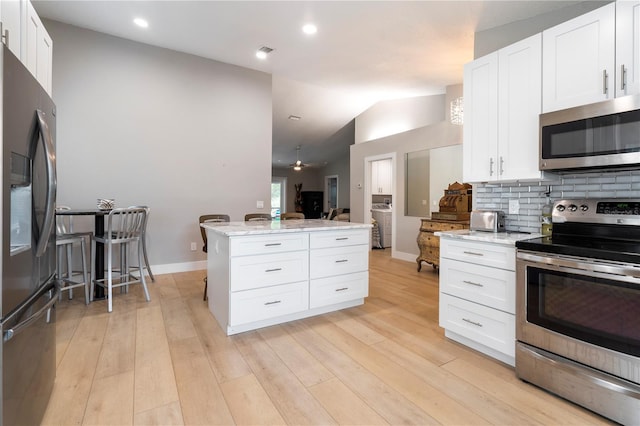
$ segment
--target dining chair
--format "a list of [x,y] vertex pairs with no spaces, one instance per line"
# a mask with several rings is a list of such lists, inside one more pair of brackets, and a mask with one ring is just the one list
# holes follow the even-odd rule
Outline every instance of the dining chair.
[[[146,245],[147,225],[150,213],[150,208],[147,206],[129,206],[129,208],[142,208],[146,210],[145,222],[143,226],[141,241],[143,252],[144,264],[144,268],[146,268],[148,274],[152,282],[155,282],[155,278],[151,270],[150,265],[148,258]],[[140,266],[130,266],[130,268],[136,269],[140,269]]]
[[251,214],[246,214],[244,220],[247,221],[271,221],[272,219],[271,215],[267,213],[249,213]]
[[[199,223],[200,225],[207,222],[230,222],[230,218],[229,215],[223,214],[210,214],[206,215],[201,215],[199,218]],[[203,242],[203,252],[207,253],[207,237],[206,230],[200,226],[200,230]],[[204,293],[203,300],[206,301],[207,299],[207,293],[208,279],[205,275],[204,282],[205,284],[204,289]]]
[[[118,208],[111,210],[107,216],[104,235],[93,235],[91,247],[91,262],[95,264],[96,248],[97,241],[104,244],[107,260],[106,269],[107,277],[103,279],[95,279],[95,270],[92,269],[91,290],[93,296],[95,284],[107,288],[108,312],[112,312],[113,302],[113,287],[122,287],[128,289],[128,285],[138,283],[142,284],[146,300],[150,300],[144,272],[142,268],[143,262],[143,250],[142,237],[144,233],[144,226],[146,222],[147,212],[146,208],[136,207],[132,208]],[[130,248],[133,242],[137,243],[137,256],[139,276],[134,276],[131,272],[129,256],[132,255]],[[119,246],[120,264],[118,269],[114,268],[113,253],[114,244]],[[115,274],[118,282],[114,283]]]
[[[60,296],[63,291],[69,291],[68,298],[73,299],[73,288],[84,287],[85,297],[85,303],[89,304],[90,298],[89,291],[90,287],[89,272],[87,265],[85,240],[90,237],[91,232],[74,232],[73,225],[72,216],[60,215],[56,215],[56,239],[57,261],[57,278],[60,285]],[[73,271],[73,247],[79,244],[81,255],[81,271]],[[57,206],[55,211],[70,210],[69,206]],[[80,276],[81,282],[74,278],[74,276]],[[63,265],[66,266],[66,271],[63,270]]]
[[304,213],[296,212],[287,212],[281,214],[280,217],[281,220],[302,219],[306,219]]

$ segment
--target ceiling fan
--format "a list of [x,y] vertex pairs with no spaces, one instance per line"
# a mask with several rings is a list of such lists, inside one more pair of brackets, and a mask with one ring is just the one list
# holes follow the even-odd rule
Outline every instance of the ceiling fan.
[[301,146],[299,144],[296,148],[297,154],[296,152],[296,157],[297,159],[295,163],[290,164],[290,165],[295,171],[299,171],[302,170],[303,167],[307,167],[307,164],[302,163],[302,162],[299,158],[299,154]]

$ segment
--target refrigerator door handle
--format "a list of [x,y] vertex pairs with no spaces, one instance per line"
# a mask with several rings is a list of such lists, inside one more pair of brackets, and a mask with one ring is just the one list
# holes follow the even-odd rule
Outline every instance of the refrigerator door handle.
[[[48,315],[50,310],[57,301],[60,291],[59,287],[54,280],[53,286],[49,286],[44,290],[39,292],[29,299],[20,307],[14,311],[14,315],[20,313],[27,307],[42,296],[42,295],[48,291],[54,290],[50,300],[40,309],[28,318],[24,320],[7,330],[3,334],[3,341],[5,342],[9,341],[32,323],[37,320],[46,313]],[[10,315],[7,319],[11,318],[13,315]]]
[[36,256],[41,257],[46,251],[49,238],[53,229],[53,225],[55,220],[55,206],[56,184],[55,152],[51,135],[47,124],[45,120],[45,113],[40,110],[36,110],[37,120],[40,132],[42,136],[43,146],[45,155],[47,174],[47,190],[45,212],[45,217],[40,237],[36,249]]

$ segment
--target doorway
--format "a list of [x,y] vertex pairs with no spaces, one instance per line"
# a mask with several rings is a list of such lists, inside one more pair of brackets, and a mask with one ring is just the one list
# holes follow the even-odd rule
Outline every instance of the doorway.
[[271,217],[275,219],[280,217],[280,214],[286,212],[286,187],[287,177],[272,177],[271,190]]
[[326,198],[324,209],[325,212],[327,212],[338,207],[338,182],[339,178],[338,175],[329,175],[324,178],[325,182],[324,186],[325,190]]
[[391,251],[393,256],[396,249],[396,209],[392,207],[396,202],[396,153],[392,152],[384,154],[366,157],[364,159],[364,170],[365,174],[364,185],[364,202],[363,215],[365,223],[371,223],[372,217],[372,208],[374,195],[378,198],[382,197],[377,194],[378,183],[374,184],[374,180],[380,181],[378,175],[375,180],[373,175],[380,171],[379,166],[382,160],[387,160],[388,170],[385,169],[385,173],[390,181],[390,194],[385,194],[379,202],[390,204],[391,218]]

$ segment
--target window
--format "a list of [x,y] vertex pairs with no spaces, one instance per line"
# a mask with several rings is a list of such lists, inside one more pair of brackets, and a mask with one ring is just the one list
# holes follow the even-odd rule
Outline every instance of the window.
[[271,214],[272,218],[279,219],[281,213],[285,212],[286,200],[286,177],[272,177],[271,190]]

